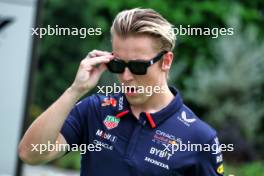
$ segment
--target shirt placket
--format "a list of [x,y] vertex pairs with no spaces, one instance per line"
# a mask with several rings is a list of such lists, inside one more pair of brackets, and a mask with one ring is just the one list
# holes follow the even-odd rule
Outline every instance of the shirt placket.
[[129,140],[125,154],[125,160],[131,164],[135,164],[133,162],[134,153],[139,141],[138,140],[143,127],[145,126],[146,122],[146,117],[141,113],[137,124],[136,124],[131,136]]

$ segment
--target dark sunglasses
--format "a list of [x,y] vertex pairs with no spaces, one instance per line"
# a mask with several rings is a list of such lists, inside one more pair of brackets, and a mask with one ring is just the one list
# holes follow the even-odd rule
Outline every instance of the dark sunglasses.
[[161,59],[163,55],[167,53],[167,51],[163,51],[149,61],[137,60],[133,60],[128,62],[122,61],[124,60],[116,59],[116,58],[112,60],[108,63],[106,64],[108,68],[109,71],[113,73],[119,73],[119,74],[124,72],[126,67],[128,67],[131,73],[135,74],[136,75],[143,75],[147,73],[147,68],[155,63]]

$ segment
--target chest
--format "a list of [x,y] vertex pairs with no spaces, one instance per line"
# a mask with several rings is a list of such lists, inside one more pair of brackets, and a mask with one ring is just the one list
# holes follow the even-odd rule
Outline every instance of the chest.
[[171,133],[165,130],[163,125],[154,129],[148,128],[145,120],[140,118],[138,120],[127,117],[123,119],[116,119],[112,117],[107,117],[107,115],[100,122],[94,123],[89,132],[89,143],[100,144],[102,149],[100,152],[91,154],[87,159],[91,161],[92,164],[94,160],[110,161],[112,170],[129,167],[130,172],[137,173],[137,175],[175,175],[175,173],[179,173],[187,167],[193,167],[197,161],[196,153],[187,151],[177,151],[175,147],[183,140],[181,135],[176,133]]

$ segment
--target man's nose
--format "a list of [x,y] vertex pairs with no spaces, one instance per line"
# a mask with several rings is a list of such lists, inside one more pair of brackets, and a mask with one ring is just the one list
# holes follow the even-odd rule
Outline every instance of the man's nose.
[[126,67],[123,73],[121,73],[121,77],[123,81],[128,81],[133,80],[134,76],[133,78],[133,75],[127,67]]

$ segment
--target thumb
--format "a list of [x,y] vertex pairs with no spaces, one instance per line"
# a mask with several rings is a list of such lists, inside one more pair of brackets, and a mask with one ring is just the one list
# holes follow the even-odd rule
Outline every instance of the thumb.
[[105,64],[102,64],[98,67],[97,72],[100,77],[102,74],[107,68]]
[[94,69],[92,74],[91,75],[91,81],[93,82],[97,82],[101,76],[103,72],[107,69],[106,65],[102,64],[98,67],[99,68]]

